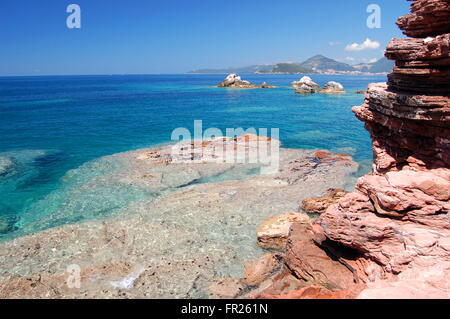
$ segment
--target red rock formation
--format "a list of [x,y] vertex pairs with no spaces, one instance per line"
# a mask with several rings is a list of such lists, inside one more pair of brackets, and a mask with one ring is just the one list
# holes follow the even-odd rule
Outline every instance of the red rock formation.
[[312,198],[306,199],[302,201],[301,209],[307,213],[314,214],[321,214],[326,211],[327,208],[333,204],[337,203],[338,201],[346,195],[345,189],[329,189],[323,196],[319,197]]
[[411,6],[411,13],[402,17],[398,20],[397,24],[404,32],[408,36],[417,38],[438,35],[450,32],[450,27],[449,23],[450,19],[450,0],[408,0],[414,2]]
[[[414,0],[411,8],[412,14],[400,18],[397,23],[407,35],[423,39],[392,39],[386,51],[386,56],[396,61],[396,66],[388,78],[388,83],[369,85],[364,105],[352,108],[357,117],[364,122],[373,139],[374,165],[373,174],[365,176],[359,180],[355,192],[347,195],[337,204],[330,207],[317,222],[328,239],[356,250],[366,259],[372,262],[372,271],[366,268],[368,288],[360,295],[365,298],[384,296],[382,292],[388,292],[384,297],[400,297],[403,290],[408,297],[427,297],[427,292],[432,291],[434,297],[450,297],[450,183],[450,34],[443,34],[450,31],[450,0]],[[389,279],[381,284],[380,279]]]

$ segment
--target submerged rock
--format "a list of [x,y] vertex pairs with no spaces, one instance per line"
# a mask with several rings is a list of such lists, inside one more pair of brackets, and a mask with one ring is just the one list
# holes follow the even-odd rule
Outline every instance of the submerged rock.
[[[250,134],[235,138],[222,138],[182,143],[183,152],[179,155],[170,145],[111,155],[86,164],[64,177],[70,184],[66,193],[49,194],[49,199],[43,200],[39,207],[47,207],[50,202],[56,206],[53,213],[21,227],[19,234],[24,236],[0,243],[0,255],[9,257],[0,260],[0,298],[28,297],[33,298],[171,298],[239,297],[246,285],[234,278],[242,278],[245,265],[264,254],[260,249],[255,249],[255,234],[262,220],[280,213],[298,209],[299,201],[325,191],[331,187],[337,188],[345,185],[350,175],[358,169],[353,161],[316,161],[314,151],[279,148],[280,169],[270,174],[259,174],[264,163],[227,163],[215,152],[226,145],[235,150],[240,159],[263,143],[274,143],[279,147],[279,141]],[[77,264],[81,270],[81,289],[67,288],[67,266]],[[229,278],[211,290],[211,283],[217,276]],[[62,200],[59,206],[52,201],[55,197]],[[142,192],[142,196],[134,196],[135,191]],[[123,192],[117,195],[117,188]],[[13,232],[9,238],[19,233]],[[38,279],[29,281],[34,276]]]
[[1,216],[0,214],[0,234],[5,234],[10,232],[14,230],[15,226],[14,225],[17,219],[11,216]]
[[318,93],[330,94],[334,94],[345,93],[345,90],[342,84],[339,83],[334,81],[330,81],[321,89],[317,90]]
[[292,87],[296,89],[295,93],[300,94],[310,94],[315,92],[315,89],[320,87],[318,84],[313,81],[310,77],[306,76],[304,76],[298,81],[296,81],[292,82]]
[[0,156],[0,177],[8,174],[13,171],[16,165],[12,159],[8,157]]
[[265,82],[264,81],[261,85],[261,88],[275,88],[275,86],[270,85]]
[[450,32],[450,19],[449,0],[414,0],[411,6],[411,14],[408,14],[398,19],[397,24],[404,32],[405,35],[415,38],[424,38],[438,35]]

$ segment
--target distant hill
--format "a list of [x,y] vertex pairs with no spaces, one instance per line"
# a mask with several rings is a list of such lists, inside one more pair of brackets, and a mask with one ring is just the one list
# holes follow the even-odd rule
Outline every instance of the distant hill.
[[201,69],[188,72],[189,73],[217,74],[244,73],[287,73],[291,74],[304,73],[308,74],[312,73],[341,72],[343,73],[348,72],[379,73],[387,73],[392,71],[394,64],[393,62],[385,58],[383,58],[373,63],[364,63],[351,66],[351,65],[328,58],[322,55],[317,55],[301,63],[284,63],[260,65],[253,65],[245,67],[235,68],[232,67],[223,69]]
[[307,68],[304,67],[299,64],[295,63],[280,63],[276,65],[275,66],[272,70],[264,72],[265,73],[293,73],[291,74],[300,73],[311,73],[312,71],[311,69]]
[[233,68],[233,67],[222,69],[204,69],[194,70],[187,73],[206,74],[213,74],[218,73],[222,74],[222,73],[226,74],[235,73],[256,73],[261,72],[270,71],[276,66],[272,64],[273,65],[267,64],[269,65],[252,65],[250,66]]
[[384,57],[379,60],[373,63],[365,63],[352,66],[359,71],[363,72],[374,73],[388,73],[392,71],[394,67],[394,62]]
[[323,72],[331,70],[336,71],[342,72],[349,71],[356,71],[351,65],[333,60],[322,55],[317,55],[300,64],[304,68],[310,69],[316,72]]
[[369,70],[369,72],[374,73],[387,73],[392,72],[393,69],[395,64],[394,61],[389,60],[385,57],[372,64],[372,66]]

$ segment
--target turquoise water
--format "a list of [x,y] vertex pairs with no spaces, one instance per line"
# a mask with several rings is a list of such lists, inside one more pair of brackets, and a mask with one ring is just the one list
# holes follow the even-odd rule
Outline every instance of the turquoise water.
[[[203,120],[203,127],[232,128],[279,128],[283,147],[313,149],[318,148],[351,154],[357,161],[368,163],[372,156],[369,135],[351,111],[351,106],[362,104],[364,96],[352,92],[365,89],[370,82],[386,81],[384,76],[313,76],[313,80],[322,85],[331,80],[342,82],[349,94],[297,96],[289,86],[291,81],[300,79],[299,75],[243,75],[244,79],[256,83],[267,82],[281,87],[274,89],[237,90],[212,87],[223,79],[224,75],[130,75],[120,76],[22,77],[0,79],[0,237],[15,233],[29,226],[27,232],[99,216],[121,208],[149,195],[142,190],[109,185],[104,179],[88,191],[80,192],[81,186],[103,174],[111,174],[119,163],[100,158],[106,155],[151,146],[170,141],[171,132],[178,127],[193,129],[193,120]],[[72,219],[61,219],[59,213],[64,210],[73,210]],[[45,225],[29,227],[41,219],[46,221]]]

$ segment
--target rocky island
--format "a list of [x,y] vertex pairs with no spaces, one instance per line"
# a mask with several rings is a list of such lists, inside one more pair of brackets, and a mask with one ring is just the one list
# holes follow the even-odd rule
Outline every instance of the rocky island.
[[338,94],[345,93],[345,90],[342,84],[334,81],[331,81],[325,84],[323,88],[322,88],[309,77],[305,76],[298,81],[292,82],[292,87],[296,89],[295,93],[300,94],[310,94],[314,93],[333,94]]
[[251,88],[276,88],[273,86],[269,85],[265,82],[264,82],[260,85],[255,85],[251,83],[248,81],[242,80],[241,77],[236,74],[230,74],[217,86],[219,87],[234,88],[242,88],[246,89]]

